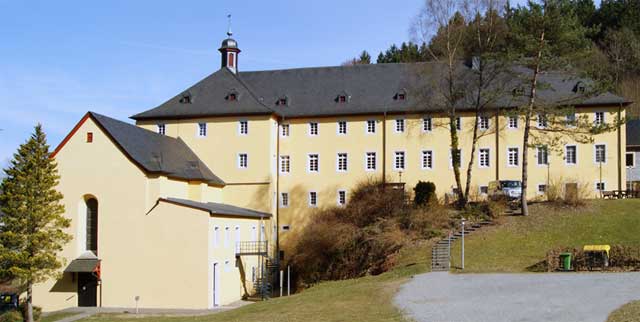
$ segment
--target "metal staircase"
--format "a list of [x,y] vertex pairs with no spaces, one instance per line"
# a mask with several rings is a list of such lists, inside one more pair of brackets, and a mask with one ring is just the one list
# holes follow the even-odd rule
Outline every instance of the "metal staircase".
[[[432,254],[431,271],[449,271],[451,267],[451,245],[456,240],[462,237],[462,232],[461,230],[454,233],[453,231],[449,232],[448,236],[438,241],[432,248]],[[464,235],[466,236],[486,225],[490,225],[492,221],[482,221],[484,222],[475,223],[470,226],[465,228]]]
[[236,243],[236,257],[245,256],[258,256],[258,265],[257,275],[253,284],[253,290],[255,298],[264,299],[268,299],[273,295],[274,289],[274,285],[277,285],[277,281],[279,269],[279,263],[277,259],[269,256],[269,249],[267,241],[244,241]]

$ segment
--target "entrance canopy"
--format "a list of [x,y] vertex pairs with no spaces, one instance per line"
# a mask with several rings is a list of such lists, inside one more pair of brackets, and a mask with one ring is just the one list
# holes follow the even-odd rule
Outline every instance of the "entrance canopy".
[[75,259],[65,268],[64,272],[67,273],[94,272],[99,269],[100,260],[96,258],[97,259]]

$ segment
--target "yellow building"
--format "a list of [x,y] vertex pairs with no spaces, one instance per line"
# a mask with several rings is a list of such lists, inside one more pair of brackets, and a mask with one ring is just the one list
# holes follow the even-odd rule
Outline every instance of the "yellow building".
[[[157,107],[133,116],[136,126],[89,112],[54,152],[61,175],[60,186],[74,239],[61,254],[69,262],[61,279],[38,285],[33,300],[47,310],[79,305],[131,307],[137,304],[142,307],[206,308],[227,304],[254,293],[268,275],[266,267],[278,260],[278,243],[292,231],[304,225],[310,214],[320,208],[347,204],[350,191],[360,182],[370,178],[405,183],[408,191],[419,181],[433,181],[440,196],[451,193],[454,185],[447,117],[420,88],[421,84],[440,75],[433,64],[384,64],[246,72],[240,72],[237,65],[240,52],[234,39],[223,40],[221,69]],[[583,144],[566,140],[560,154],[533,148],[529,153],[529,197],[539,198],[550,182],[583,183],[594,198],[602,190],[624,189],[626,178],[621,166],[625,148],[625,125],[615,131],[595,136],[593,143]],[[482,135],[476,152],[471,185],[480,199],[492,180],[521,179],[523,118],[509,113],[519,102],[488,108],[479,120],[467,107],[460,107],[459,125],[463,169],[469,157],[472,128],[477,121]],[[624,115],[628,101],[609,93],[581,98],[584,81],[551,73],[541,77],[554,88],[540,91],[540,99],[551,103],[571,101],[577,118],[585,117],[597,123],[609,123]],[[537,126],[544,127],[543,118],[536,118]]]

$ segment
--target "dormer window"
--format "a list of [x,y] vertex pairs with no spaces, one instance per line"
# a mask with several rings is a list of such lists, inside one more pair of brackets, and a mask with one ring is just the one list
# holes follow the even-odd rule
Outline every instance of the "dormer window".
[[340,95],[338,98],[338,102],[342,103],[346,102],[347,99],[345,95]]
[[190,93],[185,93],[180,97],[179,102],[182,104],[191,104],[192,102],[192,97]]
[[398,94],[398,100],[405,100],[405,98],[406,94]]
[[286,97],[281,97],[281,99],[280,97],[276,103],[276,105],[280,106],[284,106],[287,105],[288,101]]
[[585,93],[586,89],[586,85],[584,82],[580,81],[579,82],[578,81],[574,87],[573,91],[576,93],[580,93],[581,94]]
[[232,91],[228,93],[225,99],[228,101],[237,101],[239,97],[238,93],[236,91]]
[[513,96],[520,96],[524,95],[524,87],[520,86],[513,89],[512,94],[513,92]]
[[350,101],[350,97],[349,94],[344,91],[342,91],[342,92],[338,94],[339,95],[335,98],[335,102],[340,103],[346,103]]
[[405,90],[404,89],[400,91],[394,96],[394,98],[395,100],[402,101],[406,100],[407,96],[407,94]]

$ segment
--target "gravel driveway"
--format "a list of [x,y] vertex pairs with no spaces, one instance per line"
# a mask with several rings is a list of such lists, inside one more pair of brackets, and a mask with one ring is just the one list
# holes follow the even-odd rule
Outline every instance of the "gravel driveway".
[[604,322],[611,311],[632,300],[640,300],[640,273],[579,273],[517,274],[451,274],[444,272],[415,275],[412,280],[405,284],[395,298],[395,304],[410,317],[420,322],[448,322],[485,321],[490,322],[507,321],[511,322],[520,321]]

